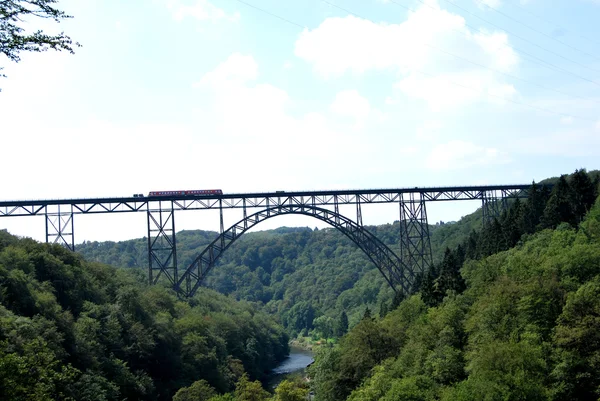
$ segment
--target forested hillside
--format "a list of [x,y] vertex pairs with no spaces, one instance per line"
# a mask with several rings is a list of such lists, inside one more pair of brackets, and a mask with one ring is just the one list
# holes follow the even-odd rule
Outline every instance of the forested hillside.
[[201,379],[219,392],[231,392],[240,380],[260,378],[288,353],[288,337],[274,320],[248,303],[240,303],[206,288],[190,302],[179,301],[172,291],[157,286],[147,287],[137,269],[122,270],[86,260],[57,245],[40,244],[28,239],[18,239],[0,230],[0,400],[170,400],[178,389]]
[[368,314],[333,348],[322,348],[311,371],[317,401],[351,400],[355,401],[444,400],[595,400],[600,396],[600,201],[597,183],[580,171],[569,177],[561,177],[549,195],[539,188],[532,188],[532,196],[528,202],[515,202],[504,216],[445,253],[444,258],[423,280],[420,292],[407,298],[383,318],[375,319]]
[[[206,279],[205,286],[240,299],[262,304],[267,312],[276,314],[293,334],[310,331],[313,327],[312,319],[321,315],[336,321],[344,311],[349,317],[351,324],[358,322],[366,305],[377,311],[382,302],[390,303],[394,293],[375,267],[359,248],[336,229],[330,228],[315,230],[304,228],[282,228],[245,234],[226,252]],[[143,239],[121,242],[87,242],[77,246],[77,250],[88,259],[116,266],[147,269],[147,241]],[[445,246],[451,246],[465,239],[473,229],[481,225],[480,211],[464,218],[460,223],[444,223],[430,226],[431,242],[435,260],[442,260]],[[178,257],[180,266],[187,266],[218,234],[214,232],[196,230],[177,232]],[[399,255],[400,222],[367,228]]]
[[[394,294],[379,272],[363,253],[350,240],[333,228],[314,230],[306,228],[286,228],[245,234],[226,252],[206,279],[205,286],[239,299],[264,304],[264,310],[278,317],[292,335],[307,334],[316,328],[319,336],[335,331],[335,325],[343,314],[348,317],[351,326],[359,321],[366,306],[376,312],[386,308],[391,302]],[[147,269],[147,241],[143,239],[121,242],[85,242],[76,248],[88,259],[116,266]],[[446,248],[454,248],[468,239],[482,224],[481,210],[454,222],[429,225],[434,262],[443,262]],[[212,241],[217,237],[218,233],[198,230],[177,232],[179,266],[187,266]],[[396,221],[392,224],[366,227],[399,255],[400,222]],[[557,177],[541,182],[546,184],[559,182]],[[597,172],[590,172],[590,179],[595,180],[598,176]],[[316,327],[313,320],[322,316]]]

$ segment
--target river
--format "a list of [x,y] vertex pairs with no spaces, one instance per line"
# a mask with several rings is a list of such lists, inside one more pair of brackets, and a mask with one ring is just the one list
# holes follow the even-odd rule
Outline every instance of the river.
[[306,367],[314,361],[312,351],[294,347],[290,347],[290,353],[288,357],[272,370],[270,377],[267,382],[267,388],[272,390],[289,375],[294,373],[303,372]]

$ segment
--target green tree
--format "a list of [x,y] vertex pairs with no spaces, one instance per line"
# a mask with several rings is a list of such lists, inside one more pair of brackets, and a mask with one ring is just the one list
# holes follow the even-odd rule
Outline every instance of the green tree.
[[177,392],[173,398],[173,401],[206,401],[217,395],[213,387],[212,387],[204,380],[199,380],[195,382],[190,386],[182,388]]
[[275,390],[275,396],[272,401],[306,401],[308,393],[308,389],[292,381],[287,380],[283,380],[277,387]]
[[440,303],[449,291],[453,291],[457,293],[461,293],[465,289],[465,285],[459,270],[461,267],[454,252],[447,248],[441,265],[439,277],[435,280],[435,285],[436,303]]
[[323,315],[315,319],[314,322],[315,329],[320,333],[322,337],[326,338],[330,338],[333,334],[334,330],[334,321],[331,317]]
[[397,309],[401,302],[404,300],[406,296],[402,288],[399,288],[395,291],[394,296],[390,307],[390,311]]
[[559,361],[553,374],[556,379],[554,391],[557,399],[582,400],[597,399],[600,391],[600,378],[597,374],[600,370],[600,276],[596,276],[593,280],[580,287],[574,294],[570,294],[561,314],[555,332],[556,355]]
[[564,174],[559,179],[557,183],[553,188],[551,195],[546,205],[541,221],[542,226],[545,228],[556,228],[562,221],[573,225],[576,223],[575,214],[573,209],[573,205],[571,201],[572,197],[572,190]]
[[72,17],[54,7],[58,0],[11,0],[11,1],[0,1],[0,53],[4,54],[8,59],[18,63],[21,60],[19,54],[24,51],[41,52],[50,49],[60,51],[64,50],[70,53],[74,53],[73,47],[79,46],[78,43],[73,44],[71,38],[63,33],[56,35],[49,35],[40,30],[30,33],[25,30],[22,21],[32,17],[36,17],[44,19],[51,19],[58,23],[64,19]]
[[236,384],[235,393],[234,391],[236,401],[263,401],[269,399],[269,393],[265,391],[259,381],[250,381],[245,373],[239,380]]
[[543,215],[549,195],[548,190],[546,186],[539,186],[534,181],[528,191],[528,197],[523,208],[522,227],[525,233],[534,233]]
[[597,196],[597,186],[591,179],[585,170],[581,169],[575,171],[571,178],[570,185],[572,192],[573,211],[575,215],[575,223],[578,224],[593,205]]
[[337,337],[341,337],[347,333],[348,329],[348,319],[347,315],[345,311],[342,311],[336,325],[335,332],[335,333]]
[[382,318],[383,318],[387,315],[388,311],[388,307],[387,302],[386,303],[383,299],[380,303],[379,317]]

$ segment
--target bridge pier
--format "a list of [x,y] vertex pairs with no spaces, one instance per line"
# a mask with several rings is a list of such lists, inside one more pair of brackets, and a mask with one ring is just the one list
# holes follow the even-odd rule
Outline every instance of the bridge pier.
[[507,209],[507,200],[502,191],[489,190],[482,192],[482,206],[483,224],[484,226],[488,225],[493,222],[494,218],[498,219],[501,215],[503,211]]
[[[152,208],[149,203],[147,212],[148,232],[148,240],[149,284],[156,284],[162,275],[166,276],[171,285],[175,285],[178,281],[177,257],[175,231],[175,221],[173,201],[158,201],[158,208]],[[163,209],[163,202],[169,205]]]
[[404,264],[411,268],[410,275],[412,273],[411,282],[414,282],[414,274],[419,274],[429,270],[433,264],[426,208],[426,203],[421,193],[407,193],[400,196],[400,222],[401,226],[400,243],[401,259]]
[[73,206],[67,207],[68,211],[64,211],[65,204],[61,212],[61,205],[57,205],[54,207],[47,205],[44,210],[45,218],[46,243],[58,243],[73,251],[75,250],[74,239],[74,229]]

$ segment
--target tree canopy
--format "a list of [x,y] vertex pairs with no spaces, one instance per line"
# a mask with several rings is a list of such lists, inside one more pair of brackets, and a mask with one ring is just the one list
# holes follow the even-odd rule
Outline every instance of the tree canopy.
[[50,49],[58,51],[65,51],[74,54],[74,47],[81,46],[77,43],[73,43],[72,39],[63,32],[56,34],[48,34],[41,30],[31,30],[27,24],[31,18],[51,19],[57,23],[72,17],[54,7],[58,0],[0,0],[0,53],[4,54],[10,61],[20,62],[20,52],[42,52]]

